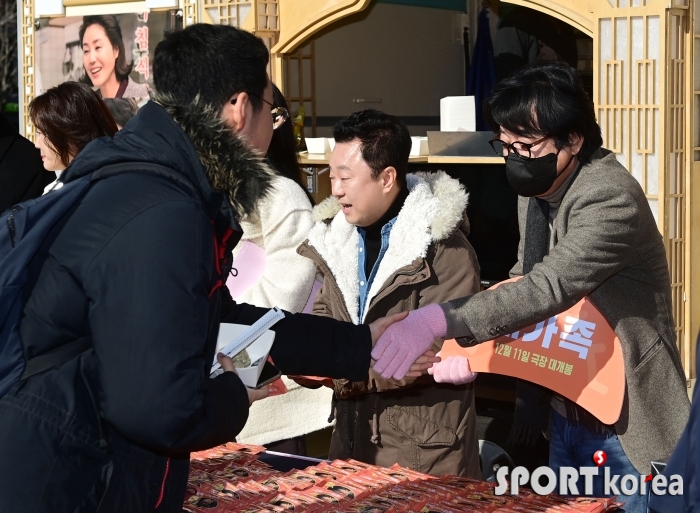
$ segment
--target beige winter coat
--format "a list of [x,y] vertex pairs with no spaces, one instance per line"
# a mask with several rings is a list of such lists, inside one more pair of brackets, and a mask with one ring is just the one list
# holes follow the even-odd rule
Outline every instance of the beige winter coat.
[[[459,182],[441,173],[408,175],[409,194],[391,231],[389,247],[380,264],[369,292],[365,319],[359,319],[358,247],[359,237],[356,227],[347,222],[336,201],[331,198],[316,208],[317,222],[298,252],[314,261],[324,277],[323,286],[316,298],[313,313],[355,323],[369,323],[382,316],[452,299],[479,291],[479,267],[475,253],[467,240],[468,224],[465,215],[467,196]],[[399,382],[386,380],[371,370],[365,382],[335,381],[336,403],[336,422],[329,458],[352,458],[386,467],[396,463],[434,475],[452,474],[480,477],[473,386],[438,385],[428,376]],[[436,341],[434,349],[439,350],[442,341]]]

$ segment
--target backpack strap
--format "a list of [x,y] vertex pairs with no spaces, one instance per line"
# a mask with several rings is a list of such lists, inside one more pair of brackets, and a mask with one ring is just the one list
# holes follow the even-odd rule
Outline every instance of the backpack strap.
[[[77,357],[82,353],[92,348],[92,342],[90,334],[56,348],[48,352],[27,360],[25,369],[20,379],[24,380],[34,375],[71,360]],[[138,172],[147,172],[162,176],[178,183],[197,193],[201,198],[201,193],[186,176],[167,166],[148,162],[128,162],[105,166],[92,173],[90,180],[92,182],[120,174]]]
[[34,375],[71,360],[92,347],[91,338],[90,334],[30,359],[26,363],[25,369],[20,379],[24,380]]

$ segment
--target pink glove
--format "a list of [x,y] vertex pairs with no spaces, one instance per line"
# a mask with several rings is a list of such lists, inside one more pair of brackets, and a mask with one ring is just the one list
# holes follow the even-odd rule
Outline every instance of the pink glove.
[[[464,356],[450,356],[440,362],[434,364],[428,369],[428,373],[433,376],[435,381],[439,383],[448,383],[456,385],[460,385],[470,383],[477,377],[477,373],[472,372],[470,369],[468,358]],[[440,356],[439,351],[436,356]]]
[[390,325],[380,337],[371,354],[372,358],[377,361],[372,368],[386,378],[402,379],[415,361],[431,347],[435,339],[444,338],[447,330],[447,324],[442,308],[437,304],[433,304],[426,307],[411,311],[405,319]]

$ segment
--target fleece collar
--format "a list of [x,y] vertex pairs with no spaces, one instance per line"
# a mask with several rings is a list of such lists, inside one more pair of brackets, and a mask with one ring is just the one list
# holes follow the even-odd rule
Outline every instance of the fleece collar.
[[[419,173],[407,175],[409,194],[391,231],[388,250],[381,261],[367,297],[368,304],[380,293],[384,285],[398,270],[411,264],[418,258],[425,258],[431,243],[445,240],[462,224],[469,196],[460,183],[440,170],[435,174]],[[359,236],[356,227],[347,222],[336,199],[331,197],[325,200],[314,209],[314,218],[316,222],[309,235],[308,242],[326,262],[343,296],[349,314],[354,324],[364,321],[358,318],[359,305],[358,260]]]
[[200,102],[198,96],[192,103],[185,105],[178,104],[172,97],[156,93],[154,101],[162,106],[165,110],[182,129],[192,143],[203,167],[209,184],[213,190],[223,193],[228,198],[235,217],[240,220],[243,216],[253,214],[258,203],[270,190],[272,181],[276,175],[265,163],[262,157],[249,149],[241,138],[237,136],[220,118],[218,109]]

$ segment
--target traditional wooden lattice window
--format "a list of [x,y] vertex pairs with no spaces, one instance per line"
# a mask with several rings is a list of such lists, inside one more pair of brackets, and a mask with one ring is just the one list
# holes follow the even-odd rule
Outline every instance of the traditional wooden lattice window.
[[598,73],[594,86],[594,100],[604,139],[604,146],[614,152],[619,160],[641,184],[664,238],[670,272],[673,304],[672,308],[677,339],[687,374],[693,375],[690,357],[693,351],[692,335],[689,330],[690,306],[688,290],[689,278],[689,194],[687,185],[689,169],[688,141],[687,82],[690,50],[689,45],[687,0],[675,0],[672,10],[658,0],[609,0],[601,3],[594,29],[594,67]]
[[198,23],[199,20],[197,4],[197,0],[183,0],[181,4],[183,12],[183,27]]
[[[263,40],[269,52],[279,40],[279,9],[278,0],[202,0],[202,5],[205,21],[216,24],[229,25],[251,31]],[[275,80],[272,61],[268,67],[268,74]]]
[[316,137],[316,106],[315,75],[315,54],[314,41],[311,40],[290,54],[284,54],[283,59],[284,91],[292,116],[296,115],[300,106],[304,106],[306,119],[305,126],[305,137]]
[[202,0],[202,6],[203,10],[209,18],[213,24],[228,25],[237,27],[241,26],[252,8],[253,4],[250,0]]
[[34,130],[29,115],[29,104],[35,96],[35,82],[34,78],[35,62],[35,55],[34,32],[35,28],[34,9],[34,0],[19,0],[20,8],[18,15],[20,17],[21,29],[21,48],[17,49],[21,52],[21,69],[18,75],[21,79],[19,95],[23,101],[22,120],[23,130],[26,137],[33,141],[34,137]]
[[689,358],[692,352],[691,335],[688,324],[689,312],[688,291],[690,260],[687,255],[689,248],[688,241],[689,229],[688,210],[690,196],[687,185],[690,168],[688,160],[687,126],[689,119],[687,108],[687,79],[689,67],[689,54],[688,11],[684,9],[672,9],[667,12],[667,43],[666,48],[667,56],[666,77],[667,82],[666,107],[667,128],[665,132],[667,145],[664,203],[665,214],[662,231],[666,246],[671,282],[673,306],[673,315],[676,325],[676,333],[682,357],[686,362],[684,366],[688,374],[692,374]]

